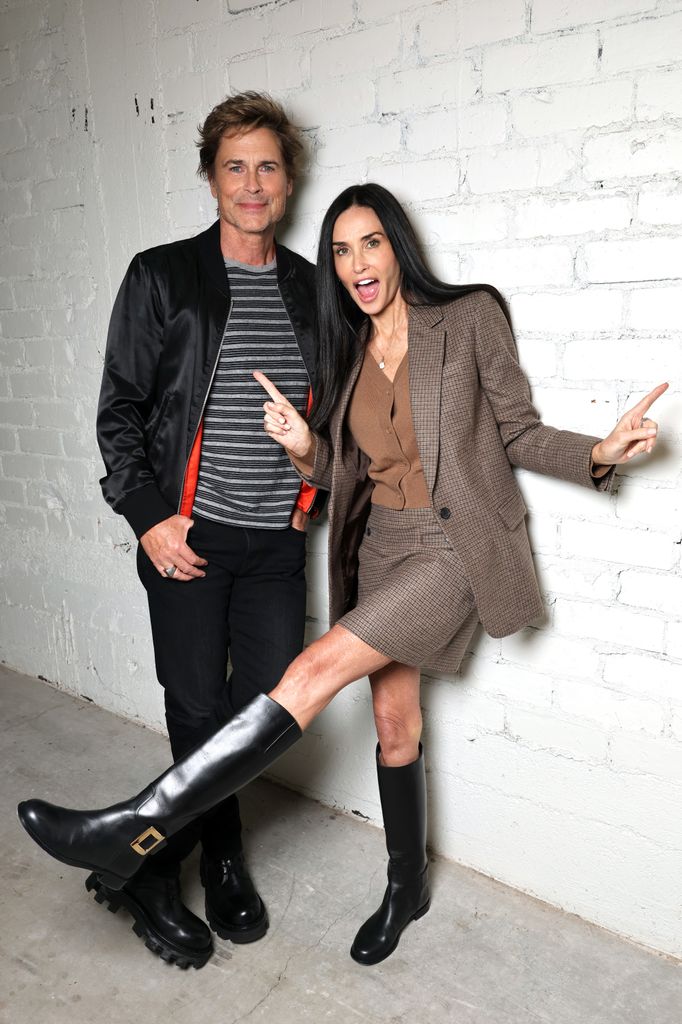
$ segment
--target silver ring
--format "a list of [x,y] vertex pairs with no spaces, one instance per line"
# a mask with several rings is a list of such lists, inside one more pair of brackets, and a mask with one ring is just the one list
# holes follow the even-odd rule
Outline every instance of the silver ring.
[[177,570],[177,566],[173,565],[172,566],[164,569],[164,573],[168,578],[172,578],[175,574]]

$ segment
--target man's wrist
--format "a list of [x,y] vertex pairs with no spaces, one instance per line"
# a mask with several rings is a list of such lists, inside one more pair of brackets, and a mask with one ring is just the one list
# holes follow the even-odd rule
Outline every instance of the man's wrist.
[[309,521],[309,514],[298,506],[296,506],[292,513],[291,520],[291,524],[294,529],[305,532]]

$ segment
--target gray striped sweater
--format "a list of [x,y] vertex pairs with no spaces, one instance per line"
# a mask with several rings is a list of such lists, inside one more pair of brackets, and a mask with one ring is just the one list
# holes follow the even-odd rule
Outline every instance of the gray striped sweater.
[[263,403],[269,397],[252,375],[254,369],[262,370],[301,413],[305,411],[309,385],[308,376],[291,323],[279,292],[275,261],[260,268],[226,260],[232,304],[205,410],[200,469],[194,507],[196,515],[231,525],[275,529],[287,527],[301,483],[283,448],[263,431]]

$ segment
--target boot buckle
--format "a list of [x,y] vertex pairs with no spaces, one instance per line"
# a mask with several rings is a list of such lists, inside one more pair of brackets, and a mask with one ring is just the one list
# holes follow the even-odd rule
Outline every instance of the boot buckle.
[[166,838],[152,825],[130,843],[132,849],[141,856],[145,856],[155,849]]

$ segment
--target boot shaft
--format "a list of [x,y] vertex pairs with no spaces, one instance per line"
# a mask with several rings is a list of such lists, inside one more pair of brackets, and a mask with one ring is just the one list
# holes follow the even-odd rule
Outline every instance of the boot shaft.
[[395,872],[395,877],[414,876],[415,871],[422,871],[427,862],[426,853],[427,801],[425,766],[422,747],[420,743],[418,759],[410,764],[398,767],[388,767],[379,762],[380,749],[377,745],[377,772],[388,854],[390,859],[389,871]]
[[249,782],[263,771],[301,737],[301,731],[295,719],[280,705],[264,694],[258,696],[206,741],[182,757],[140,794],[139,813],[150,818],[165,819],[172,816],[174,832],[210,809],[217,803]]
[[281,706],[264,695],[259,695],[211,738],[181,759],[133,798],[103,810],[79,811],[63,808],[38,800],[23,801],[18,810],[21,822],[34,840],[48,853],[64,863],[94,871],[109,888],[118,889],[142,866],[146,857],[187,824],[263,772],[300,737],[301,731],[295,719]]

